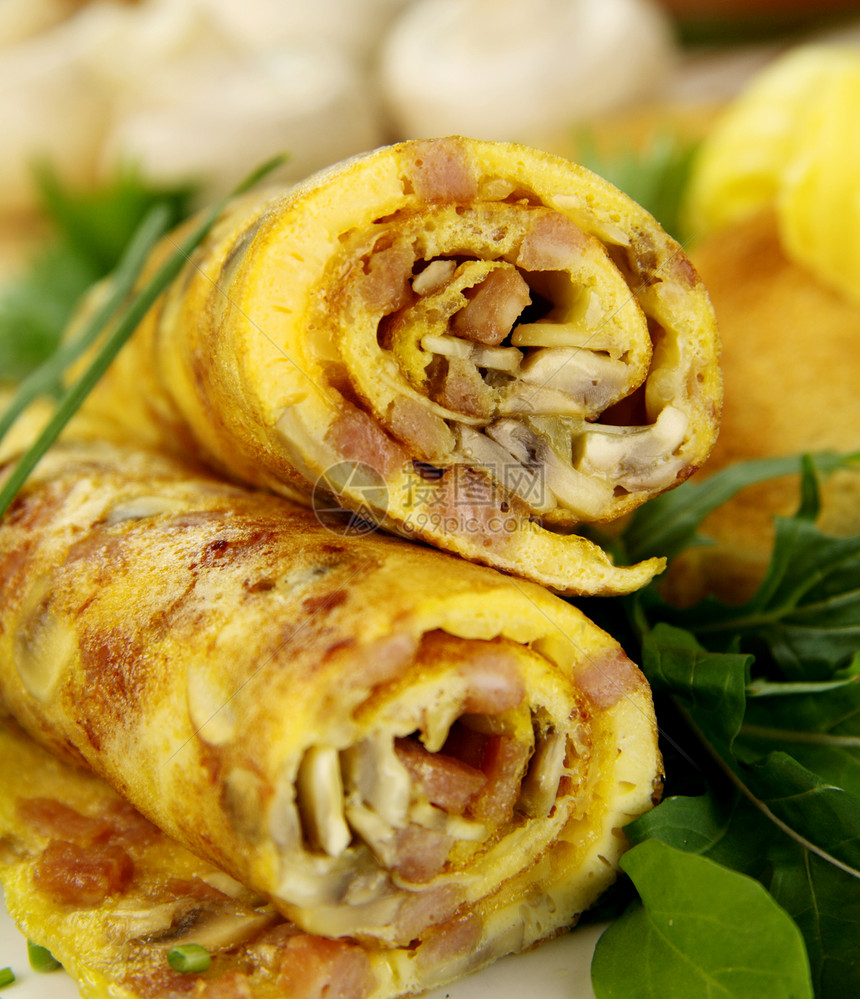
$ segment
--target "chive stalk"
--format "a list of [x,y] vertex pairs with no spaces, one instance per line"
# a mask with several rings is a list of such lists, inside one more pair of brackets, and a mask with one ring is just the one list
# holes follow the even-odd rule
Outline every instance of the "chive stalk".
[[110,294],[101,307],[96,310],[75,338],[62,344],[46,361],[18,384],[14,396],[0,417],[0,441],[4,438],[26,407],[38,397],[47,393],[60,381],[65,370],[84,353],[117,312],[132,291],[145,262],[156,241],[165,231],[169,218],[169,212],[165,205],[158,205],[148,213],[139,225],[110,280]]
[[35,971],[41,973],[46,973],[54,971],[60,968],[61,964],[56,960],[48,949],[28,939],[27,944],[29,965]]
[[169,950],[167,957],[170,967],[175,971],[185,973],[195,973],[207,971],[211,963],[211,957],[207,949],[198,944],[191,943],[177,946]]
[[49,449],[154,303],[176,277],[195,249],[201,244],[217,221],[229,201],[248,190],[283,161],[283,157],[278,157],[262,165],[204,215],[201,221],[186,239],[177,244],[174,251],[151,278],[131,299],[125,310],[102,342],[90,363],[79,377],[61,396],[52,417],[33,444],[18,460],[0,491],[0,517],[5,513],[39,461]]

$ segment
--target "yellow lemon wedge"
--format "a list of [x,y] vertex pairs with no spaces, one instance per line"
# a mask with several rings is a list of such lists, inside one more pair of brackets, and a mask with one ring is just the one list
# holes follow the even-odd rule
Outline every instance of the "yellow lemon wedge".
[[860,50],[809,44],[792,50],[759,75],[723,116],[703,144],[686,194],[686,211],[689,229],[698,236],[722,229],[768,206],[776,210],[781,241],[787,255],[853,300],[860,303],[860,242],[857,238],[860,205]]

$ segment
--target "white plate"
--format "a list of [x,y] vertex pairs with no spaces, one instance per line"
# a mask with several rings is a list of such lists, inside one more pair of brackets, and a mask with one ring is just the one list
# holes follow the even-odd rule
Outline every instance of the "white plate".
[[[529,953],[504,958],[486,970],[462,980],[449,987],[428,993],[426,999],[520,999],[525,996],[537,996],[541,999],[595,999],[590,983],[590,964],[592,951],[603,926],[588,926],[542,945]],[[62,971],[46,974],[33,973],[28,964],[26,942],[8,915],[4,906],[0,905],[0,968],[11,967],[16,976],[16,983],[2,990],[2,999],[78,999],[78,992],[73,982]]]

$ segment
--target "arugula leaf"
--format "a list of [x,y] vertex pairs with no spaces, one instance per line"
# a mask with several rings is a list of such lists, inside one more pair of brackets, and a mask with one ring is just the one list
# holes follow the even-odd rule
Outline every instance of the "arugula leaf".
[[842,538],[825,535],[809,518],[817,504],[805,504],[794,518],[776,518],[774,553],[767,576],[753,599],[741,605],[726,605],[710,597],[691,608],[678,610],[662,605],[654,592],[644,599],[651,601],[651,616],[658,616],[691,630],[711,649],[764,646],[784,676],[795,681],[818,681],[832,679],[860,650],[860,536]]
[[728,774],[784,830],[834,862],[841,862],[860,874],[860,797],[828,781],[783,752],[757,753],[753,742],[744,738],[743,725],[746,710],[745,681],[751,658],[739,655],[707,654],[689,633],[660,623],[644,638],[642,653],[643,670],[656,690],[668,691],[681,707],[708,751],[718,758]]
[[743,744],[752,753],[760,757],[774,749],[789,750],[797,761],[837,786],[845,788],[860,798],[860,685],[853,683],[846,686],[823,690],[813,697],[805,694],[786,695],[775,698],[748,700],[745,719],[741,729]]
[[[688,481],[677,488],[652,499],[633,514],[620,539],[625,557],[631,561],[639,561],[655,556],[675,557],[691,545],[708,542],[698,534],[703,519],[746,487],[769,479],[801,471],[803,459],[795,456],[778,456],[738,463],[722,469],[700,482]],[[860,453],[845,454],[822,452],[810,457],[814,470],[824,474],[860,464]]]
[[[631,849],[620,863],[635,885],[643,902],[634,904],[599,938],[592,964],[592,982],[597,999],[685,999],[690,996],[784,999],[813,999],[810,971],[802,936],[797,926],[760,884],[707,858],[679,850],[652,838]],[[746,921],[739,921],[738,913],[743,911]],[[749,933],[749,925],[755,925],[755,933]]]
[[52,234],[33,256],[26,271],[8,287],[0,291],[0,378],[16,381],[26,376],[53,353],[81,296],[97,281],[114,269],[133,234],[153,207],[162,206],[171,227],[189,213],[194,192],[191,187],[157,188],[145,182],[136,170],[126,166],[108,183],[92,191],[73,189],[64,185],[50,166],[40,165],[35,174],[43,212],[51,226]]
[[784,909],[792,916],[804,936],[816,995],[828,999],[860,994],[860,957],[856,946],[860,925],[860,880],[813,854],[781,831],[738,792],[727,796],[708,793],[697,797],[677,797],[664,800],[659,806],[624,829],[633,845],[652,839],[703,856],[760,880]]

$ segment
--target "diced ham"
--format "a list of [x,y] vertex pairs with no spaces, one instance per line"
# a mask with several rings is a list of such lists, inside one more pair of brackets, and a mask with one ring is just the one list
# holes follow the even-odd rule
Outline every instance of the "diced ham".
[[525,695],[525,686],[515,659],[504,647],[489,645],[482,654],[474,655],[457,669],[469,681],[464,712],[497,715],[520,706]]
[[345,404],[330,426],[326,434],[326,441],[345,459],[364,463],[384,477],[389,477],[407,461],[408,456],[376,423],[370,416],[353,406]]
[[160,835],[156,827],[143,816],[130,804],[120,799],[105,812],[105,819],[110,823],[112,830],[110,839],[112,843],[125,847],[132,847],[145,845]]
[[194,993],[195,997],[199,996],[203,999],[251,999],[253,994],[250,985],[246,976],[239,972],[231,971],[216,979],[207,979],[203,984],[202,990]]
[[222,903],[229,900],[229,896],[200,878],[195,876],[190,879],[171,878],[166,881],[163,887],[163,896],[169,898],[189,898],[198,901],[217,902]]
[[289,999],[362,999],[370,993],[376,984],[367,953],[359,946],[342,941],[302,934],[287,939],[278,976],[278,985]]
[[463,888],[454,884],[443,884],[408,894],[399,908],[396,921],[397,942],[408,944],[423,934],[428,928],[448,921],[463,901],[464,893]]
[[568,265],[575,254],[584,250],[593,239],[566,216],[554,212],[538,214],[530,230],[523,239],[517,259],[517,265],[528,271],[542,271],[563,269]]
[[36,862],[33,876],[35,885],[57,902],[80,908],[98,905],[111,895],[124,890],[131,882],[134,872],[134,865],[128,854],[118,846],[98,843],[84,847],[70,842],[54,840],[47,847]]
[[475,535],[481,537],[483,546],[489,548],[504,549],[510,540],[517,523],[517,514],[512,500],[504,500],[510,506],[509,510],[502,510],[503,499],[498,488],[483,473],[462,465],[456,465],[445,469],[442,477],[436,483],[429,511],[447,533],[467,537]]
[[412,144],[408,151],[409,159],[406,165],[406,173],[417,197],[424,202],[438,203],[455,202],[465,203],[476,199],[478,192],[477,180],[462,143],[457,138],[440,138]]
[[436,401],[447,409],[470,416],[481,417],[489,419],[492,415],[494,406],[492,393],[481,377],[480,373],[473,363],[464,359],[451,357],[447,359],[448,369],[442,383],[441,389],[437,392]]
[[428,752],[418,741],[410,739],[397,739],[395,745],[396,755],[415,781],[421,784],[430,802],[450,813],[462,814],[470,800],[482,789],[487,780],[482,771],[445,754]]
[[446,457],[451,453],[454,443],[453,435],[442,418],[433,413],[424,405],[406,396],[400,396],[394,402],[389,413],[388,422],[391,432],[423,458],[429,460]]
[[42,836],[84,844],[105,838],[111,832],[111,826],[104,818],[86,816],[67,805],[54,799],[42,797],[18,799],[18,813],[30,828]]
[[390,246],[378,249],[374,248],[367,259],[366,272],[360,275],[357,287],[359,296],[366,306],[373,312],[387,315],[404,307],[413,297],[411,287],[412,270],[414,265],[414,255],[410,247],[404,243],[396,243]]
[[468,302],[453,318],[452,327],[457,335],[486,345],[497,346],[508,336],[518,317],[530,302],[529,287],[517,270],[511,267],[500,267],[495,269],[479,284],[465,292]]
[[491,735],[486,738],[483,749],[482,768],[487,777],[487,783],[471,802],[468,810],[471,816],[493,826],[498,826],[510,820],[519,794],[529,755],[529,746],[509,736]]
[[455,917],[430,931],[425,939],[420,945],[417,952],[417,961],[422,968],[434,967],[441,964],[450,962],[456,958],[473,952],[479,945],[483,931],[482,922],[478,914],[469,912]]
[[349,684],[372,688],[394,679],[401,674],[408,663],[414,658],[418,645],[417,639],[412,635],[406,634],[385,635],[363,646],[358,654],[352,649],[350,650],[351,664],[344,682]]
[[410,824],[398,832],[396,843],[396,860],[394,866],[396,873],[406,881],[422,884],[428,882],[443,869],[452,844],[452,838],[443,833]]
[[577,686],[585,693],[592,705],[602,710],[612,707],[617,701],[645,685],[645,678],[636,665],[619,648],[587,661],[576,669],[574,676]]

